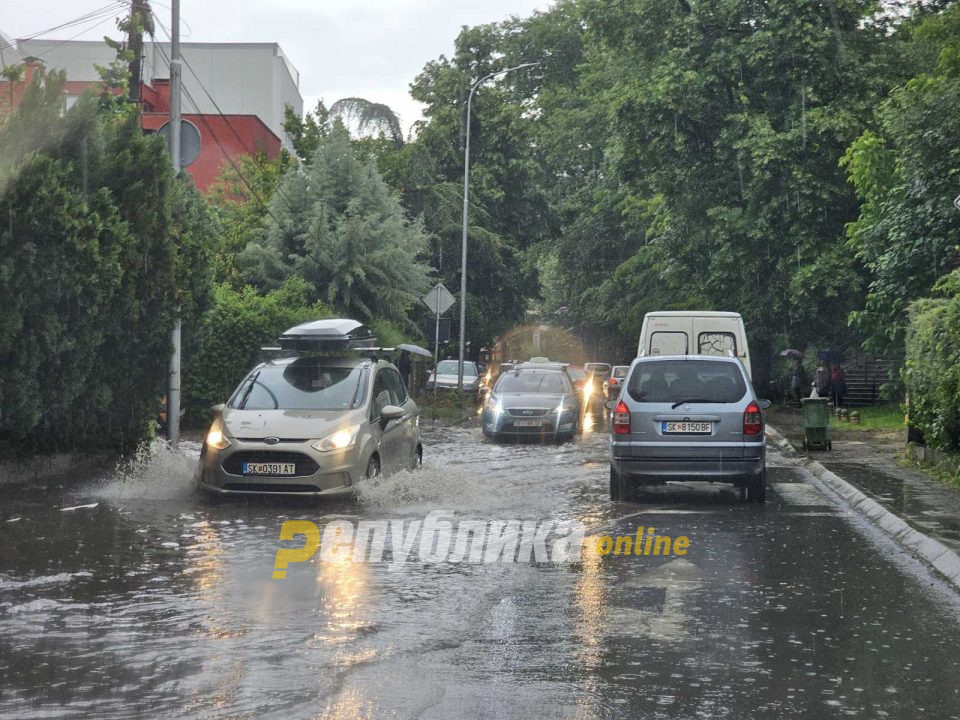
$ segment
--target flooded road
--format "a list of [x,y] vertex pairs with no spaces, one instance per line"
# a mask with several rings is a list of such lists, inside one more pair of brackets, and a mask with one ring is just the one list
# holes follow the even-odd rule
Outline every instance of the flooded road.
[[[482,441],[478,429],[426,429],[424,471],[393,476],[353,494],[307,502],[233,501],[213,504],[193,494],[192,471],[197,448],[185,447],[186,456],[165,451],[68,493],[58,486],[5,488],[0,514],[0,718],[427,718],[868,717],[960,717],[960,607],[954,597],[891,544],[852,520],[771,447],[770,502],[764,507],[739,504],[732,492],[713,486],[673,486],[644,493],[637,504],[609,503],[605,436],[601,433],[564,446],[497,445]],[[580,562],[425,562],[417,558],[401,566],[321,557],[289,565],[284,580],[272,579],[278,549],[303,544],[278,539],[284,520],[308,520],[322,527],[332,521],[422,520],[436,510],[453,520],[581,522],[588,530]],[[599,554],[596,541],[653,527],[658,535],[690,538],[686,555],[665,556]]]

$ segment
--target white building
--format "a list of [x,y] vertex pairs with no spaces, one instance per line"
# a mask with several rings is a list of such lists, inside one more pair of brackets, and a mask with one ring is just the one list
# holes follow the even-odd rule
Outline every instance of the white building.
[[[183,109],[185,113],[216,114],[218,108],[222,113],[255,115],[289,146],[289,140],[283,130],[285,106],[289,105],[299,117],[303,111],[303,101],[299,89],[299,74],[277,43],[202,43],[182,42],[181,47],[183,62]],[[101,41],[66,41],[50,39],[23,39],[16,42],[21,57],[37,57],[50,69],[64,70],[69,81],[99,81],[96,65],[106,66],[115,59],[115,52]],[[150,84],[153,79],[169,79],[170,44],[146,41],[142,77],[145,84]]]

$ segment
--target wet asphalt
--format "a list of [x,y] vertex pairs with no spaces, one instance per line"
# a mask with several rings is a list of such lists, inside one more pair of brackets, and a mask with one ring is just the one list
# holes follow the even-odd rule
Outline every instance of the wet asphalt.
[[[566,445],[500,445],[484,442],[475,428],[426,428],[424,470],[392,476],[352,494],[306,502],[248,501],[209,503],[193,492],[194,445],[177,454],[163,450],[78,485],[75,478],[33,487],[5,487],[0,507],[0,718],[814,718],[960,718],[960,605],[955,594],[887,539],[826,497],[791,458],[769,451],[770,501],[764,506],[740,504],[735,493],[718,486],[673,485],[644,492],[635,504],[609,502],[605,436],[600,432]],[[402,566],[315,557],[288,566],[286,579],[272,579],[277,550],[299,544],[278,539],[284,520],[310,520],[322,528],[332,520],[421,520],[432,511],[445,511],[453,521],[575,521],[589,528],[579,562],[429,563],[416,558]],[[636,535],[638,526],[690,542],[684,556],[598,554],[599,536]]]

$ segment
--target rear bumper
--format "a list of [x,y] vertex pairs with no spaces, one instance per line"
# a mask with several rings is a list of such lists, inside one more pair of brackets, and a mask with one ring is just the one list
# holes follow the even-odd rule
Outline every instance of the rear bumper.
[[618,448],[616,443],[612,445],[611,464],[618,473],[648,482],[683,481],[723,482],[739,484],[751,481],[763,473],[765,462],[765,444],[745,444],[736,454],[728,447],[715,449],[703,446],[687,448],[669,447],[655,452],[653,448],[643,448],[639,453],[637,448],[628,446]]

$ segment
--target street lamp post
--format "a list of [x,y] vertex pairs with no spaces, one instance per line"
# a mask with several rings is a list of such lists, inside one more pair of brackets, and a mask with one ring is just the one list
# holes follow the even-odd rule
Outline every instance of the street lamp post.
[[466,284],[468,235],[469,192],[470,154],[470,136],[472,100],[474,94],[480,85],[492,78],[517,70],[531,67],[541,64],[537,62],[530,62],[488,74],[475,82],[472,86],[468,97],[465,132],[466,133],[462,228],[461,286],[460,289],[460,326],[458,376],[458,389],[462,392],[463,388],[464,368],[465,336]]

